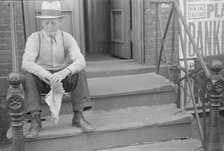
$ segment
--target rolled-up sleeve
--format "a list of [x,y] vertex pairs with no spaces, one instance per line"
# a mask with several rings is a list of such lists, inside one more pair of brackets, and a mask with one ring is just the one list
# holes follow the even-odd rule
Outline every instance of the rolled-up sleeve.
[[85,59],[81,52],[81,51],[76,41],[75,40],[70,34],[66,33],[65,34],[65,43],[68,50],[69,56],[69,57],[72,61],[72,63],[67,67],[66,68],[70,69],[72,73],[73,74],[81,71],[86,65]]
[[32,73],[42,78],[46,77],[47,74],[49,74],[49,71],[46,70],[42,67],[35,63],[36,59],[38,55],[39,50],[39,39],[37,33],[33,33],[27,40],[26,44],[25,49],[22,60],[22,64],[21,69],[28,72]]

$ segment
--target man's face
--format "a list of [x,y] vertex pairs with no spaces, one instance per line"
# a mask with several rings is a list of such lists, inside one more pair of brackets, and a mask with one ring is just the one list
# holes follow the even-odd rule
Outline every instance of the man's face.
[[47,35],[51,37],[54,36],[52,37],[56,36],[58,30],[60,26],[60,19],[43,19],[42,22],[43,29],[46,31]]

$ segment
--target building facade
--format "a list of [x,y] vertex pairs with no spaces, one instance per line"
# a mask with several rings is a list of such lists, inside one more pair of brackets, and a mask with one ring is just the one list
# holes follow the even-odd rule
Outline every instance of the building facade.
[[[142,0],[138,1],[134,0],[73,0],[75,1],[67,0],[62,0],[62,13],[66,16],[62,24],[62,29],[72,34],[78,43],[84,55],[88,58],[88,55],[101,53],[109,55],[112,55],[121,59],[132,59],[138,63],[150,65],[156,65],[157,61],[158,51],[160,46],[159,44],[156,51],[156,25],[156,9],[155,5],[150,3],[152,0]],[[38,21],[34,16],[40,12],[41,2],[43,1],[35,0],[31,1],[15,1],[17,36],[18,51],[20,64],[21,64],[21,60],[24,49],[26,38],[33,32],[39,30],[40,26]],[[9,5],[7,1],[0,3],[0,55],[1,59],[0,76],[7,76],[12,69],[11,41],[10,24],[10,14]],[[171,26],[173,26],[171,21],[166,41],[166,48],[169,58],[174,55],[174,59],[178,57],[178,40],[173,37],[177,34],[177,30]],[[168,20],[168,16],[171,9],[171,5],[165,4],[159,6],[161,14],[161,20],[163,24],[163,33]],[[161,33],[158,32],[159,38],[161,38]],[[162,42],[159,39],[158,43]]]

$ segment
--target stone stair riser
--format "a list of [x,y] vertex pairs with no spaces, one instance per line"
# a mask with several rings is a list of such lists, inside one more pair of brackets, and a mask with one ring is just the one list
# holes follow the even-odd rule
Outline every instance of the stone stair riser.
[[[90,110],[101,110],[108,111],[114,109],[120,109],[130,107],[149,106],[167,104],[175,103],[176,99],[176,93],[173,91],[165,91],[161,92],[157,92],[140,94],[124,95],[119,96],[99,97],[95,97],[91,99],[92,101],[93,108]],[[70,98],[66,97],[63,101],[61,109],[60,114],[71,114],[72,112],[72,106],[70,100]],[[43,100],[42,105],[42,116],[50,115],[49,108],[45,102]]]
[[39,141],[26,142],[25,149],[35,151],[62,151],[75,149],[80,150],[85,150],[102,149],[115,147],[126,146],[138,143],[150,142],[159,141],[172,140],[191,137],[191,131],[190,126],[191,122],[186,122],[186,121],[179,124],[175,124],[159,126],[149,126],[136,128],[132,129],[128,129],[116,131],[106,131],[89,133],[85,133],[81,135],[70,137],[62,138],[64,137],[57,138],[38,140]]

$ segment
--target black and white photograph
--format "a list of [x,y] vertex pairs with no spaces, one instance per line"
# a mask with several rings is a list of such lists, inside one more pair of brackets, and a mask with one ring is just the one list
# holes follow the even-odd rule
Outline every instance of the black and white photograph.
[[224,0],[0,0],[0,151],[224,151]]

